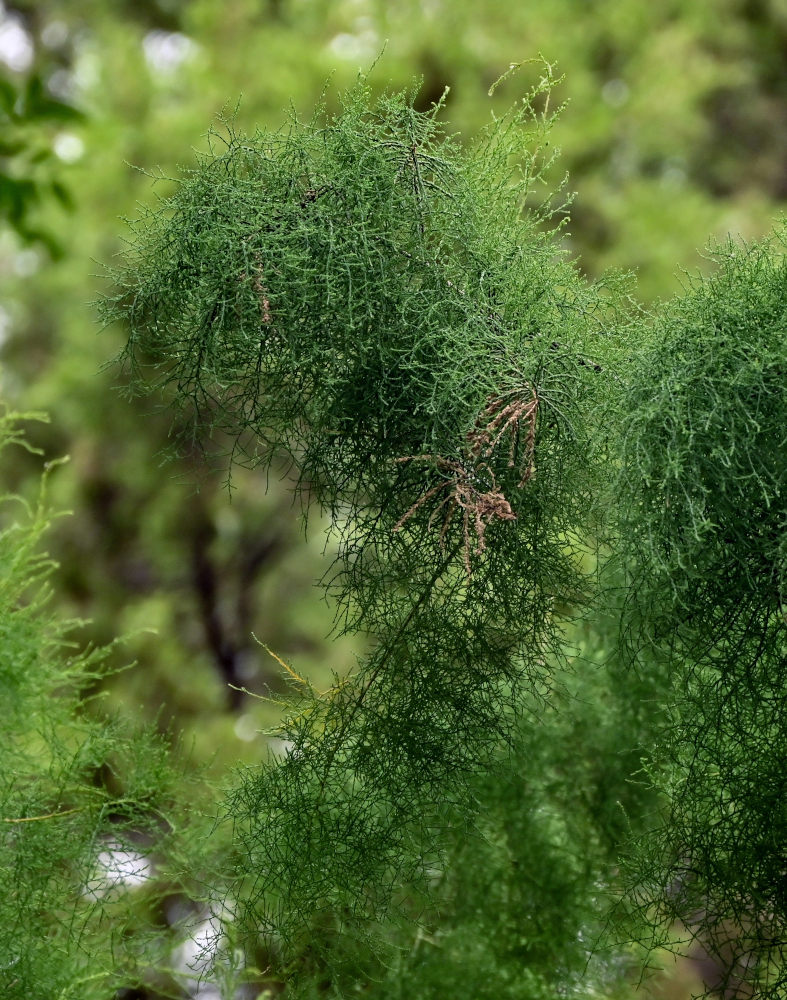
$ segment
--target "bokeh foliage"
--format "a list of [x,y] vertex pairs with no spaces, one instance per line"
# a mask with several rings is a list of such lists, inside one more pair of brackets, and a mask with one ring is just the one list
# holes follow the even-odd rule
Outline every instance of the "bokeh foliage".
[[[51,522],[44,482],[36,506],[29,506],[17,496],[4,496],[0,537],[0,633],[3,651],[0,678],[3,709],[0,780],[0,987],[5,997],[56,996],[65,998],[104,997],[117,989],[141,987],[153,980],[177,990],[173,976],[155,970],[166,965],[177,937],[155,926],[162,886],[172,895],[196,873],[181,874],[172,839],[184,816],[182,795],[190,788],[192,831],[198,832],[200,791],[189,769],[176,765],[172,749],[150,726],[133,728],[106,712],[86,710],[106,669],[108,649],[76,650],[70,636],[76,624],[63,621],[52,607],[51,577],[54,565],[40,547]],[[34,415],[2,414],[0,445],[27,445],[20,423]],[[132,894],[124,889],[129,879],[138,887]]]

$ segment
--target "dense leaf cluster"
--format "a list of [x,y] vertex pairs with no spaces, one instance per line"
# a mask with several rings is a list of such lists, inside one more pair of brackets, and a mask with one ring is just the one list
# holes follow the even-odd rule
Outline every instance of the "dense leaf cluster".
[[638,357],[620,418],[622,521],[628,567],[628,637],[666,660],[677,679],[673,720],[660,739],[656,781],[666,787],[671,805],[664,821],[641,845],[641,891],[648,907],[655,901],[666,928],[679,919],[721,959],[731,984],[755,980],[766,995],[783,995],[787,909],[782,842],[785,831],[785,741],[787,737],[787,620],[785,616],[785,542],[787,535],[787,271],[782,233],[765,243],[748,247],[730,244],[715,251],[719,270],[708,280],[694,284],[655,320],[653,344]]
[[511,725],[514,690],[548,683],[547,657],[557,655],[554,607],[575,604],[584,585],[577,534],[592,516],[598,475],[590,451],[589,420],[606,346],[597,298],[521,207],[538,171],[537,153],[523,151],[522,134],[545,143],[550,116],[533,112],[531,101],[494,125],[469,153],[443,135],[432,113],[417,113],[407,95],[389,95],[374,105],[363,83],[347,97],[342,115],[325,123],[292,121],[283,132],[246,139],[230,134],[225,153],[202,162],[159,213],[142,222],[122,291],[108,311],[129,323],[128,359],[141,378],[150,364],[204,433],[219,429],[233,437],[233,457],[269,459],[272,449],[289,449],[314,500],[331,512],[340,552],[327,581],[342,610],[342,626],[367,632],[374,647],[353,676],[327,697],[311,692],[280,734],[291,747],[279,765],[248,776],[231,803],[245,849],[242,865],[256,919],[285,939],[326,912],[348,921],[384,912],[403,886],[416,885],[439,856],[454,810],[469,812],[467,779],[497,752]]
[[[163,386],[192,439],[224,445],[234,461],[262,463],[284,450],[296,465],[303,494],[330,514],[339,552],[324,583],[338,600],[338,627],[367,634],[371,650],[352,675],[320,694],[286,666],[295,694],[282,730],[283,757],[243,774],[228,803],[236,837],[233,940],[260,935],[294,994],[375,982],[385,997],[410,980],[429,997],[431,968],[419,938],[408,946],[408,920],[438,937],[454,959],[479,937],[478,966],[497,970],[496,995],[534,995],[576,981],[585,939],[598,933],[622,844],[628,842],[628,937],[666,941],[678,919],[717,961],[721,977],[779,996],[785,919],[782,852],[785,521],[784,258],[773,245],[724,249],[716,277],[696,284],[653,317],[624,321],[557,251],[548,211],[527,210],[550,125],[547,80],[466,150],[402,94],[373,101],[363,81],[345,98],[342,112],[248,138],[228,130],[223,150],[198,162],[162,207],[136,224],[127,263],[105,313],[128,324],[126,359],[141,391]],[[600,708],[595,722],[575,707],[569,723],[553,715],[559,688],[580,699],[589,689]],[[598,747],[597,771],[548,742],[568,733]],[[569,628],[582,653],[566,673],[567,621],[585,605],[596,624]],[[515,919],[492,944],[496,889]],[[574,899],[574,920],[562,925],[556,900]],[[512,972],[518,959],[541,971],[532,982]],[[663,708],[634,712],[635,693]],[[607,572],[592,575],[600,553],[610,553]],[[538,911],[549,931],[524,930]],[[605,664],[606,680],[581,676]],[[495,773],[496,793],[481,787]]]
[[654,343],[637,357],[621,413],[621,465],[627,498],[622,529],[631,543],[632,565],[644,567],[651,604],[647,612],[652,621],[661,612],[670,621],[679,615],[689,629],[733,641],[736,635],[759,636],[782,612],[785,589],[784,527],[787,522],[787,475],[784,409],[787,399],[785,324],[787,320],[787,266],[778,242],[748,247],[731,244],[716,251],[717,272],[661,311],[654,325]]

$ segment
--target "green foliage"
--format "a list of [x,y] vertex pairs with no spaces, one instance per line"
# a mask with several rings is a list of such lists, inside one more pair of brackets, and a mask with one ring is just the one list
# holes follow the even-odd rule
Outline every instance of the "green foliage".
[[579,534],[593,520],[600,473],[590,452],[589,424],[608,346],[598,292],[587,287],[539,228],[540,216],[520,211],[539,174],[539,155],[552,119],[533,105],[550,91],[548,75],[517,111],[495,122],[469,152],[442,136],[433,110],[417,113],[410,96],[394,94],[373,102],[363,81],[345,97],[342,114],[248,139],[230,133],[225,153],[202,161],[158,212],[136,226],[129,268],[117,277],[121,292],[107,304],[107,317],[125,319],[131,332],[126,355],[140,389],[163,382],[203,437],[229,434],[231,458],[254,463],[285,447],[298,464],[302,486],[331,515],[340,553],[325,583],[339,601],[341,628],[361,630],[374,640],[373,652],[326,697],[311,690],[278,734],[290,747],[281,763],[245,777],[230,803],[241,850],[239,878],[252,921],[297,954],[301,935],[310,933],[309,953],[319,951],[318,927],[339,920],[344,933],[386,914],[394,898],[412,916],[422,904],[412,898],[442,856],[449,830],[473,811],[468,782],[510,736],[518,691],[538,691],[548,680],[547,660],[560,655],[556,608],[579,602],[584,585]]
[[[326,2],[234,0],[230,8],[213,1],[118,3],[101,0],[5,0],[6,15],[20,18],[35,50],[33,68],[47,95],[74,102],[87,113],[82,123],[38,121],[35,148],[72,134],[83,142],[83,157],[70,163],[50,158],[41,173],[67,185],[77,210],[70,216],[52,198],[42,197],[33,219],[61,245],[65,255],[53,265],[35,249],[1,236],[3,395],[17,407],[46,410],[53,422],[29,431],[49,458],[68,453],[73,459],[52,484],[56,504],[75,513],[53,525],[49,546],[59,563],[57,599],[65,615],[88,619],[79,636],[100,645],[129,632],[128,655],[140,668],[112,679],[113,701],[120,711],[164,715],[194,734],[202,760],[221,746],[221,763],[258,757],[265,742],[254,730],[275,720],[275,707],[231,693],[227,682],[261,693],[280,682],[268,659],[249,637],[253,630],[323,687],[330,683],[327,659],[342,673],[353,661],[353,637],[327,651],[330,609],[313,597],[312,579],[321,572],[318,526],[305,547],[277,473],[266,498],[264,474],[239,475],[231,508],[217,479],[206,477],[194,452],[161,469],[169,421],[143,400],[132,406],[115,390],[116,371],[95,372],[120,349],[121,329],[97,337],[88,304],[103,288],[93,261],[109,259],[122,246],[114,219],[170,190],[165,180],[154,189],[140,167],[172,175],[192,146],[205,149],[204,126],[241,93],[237,130],[277,124],[290,101],[308,115],[327,75],[335,81],[327,103],[386,45],[385,69],[370,81],[376,92],[387,79],[395,89],[422,75],[421,110],[451,85],[444,112],[462,142],[472,143],[492,109],[503,115],[516,83],[502,85],[489,100],[486,90],[510,60],[542,51],[570,73],[556,99],[570,102],[553,135],[578,194],[560,244],[593,276],[611,265],[638,269],[640,296],[648,302],[676,288],[675,265],[697,267],[696,246],[730,230],[754,237],[766,231],[782,197],[783,17],[775,0],[742,4],[735,0],[645,6],[633,0],[577,5],[576,0],[433,4],[345,0]],[[32,496],[38,475],[36,462],[15,458],[4,471],[11,488]],[[186,53],[181,63],[151,57],[158,52]],[[665,78],[664,65],[677,63],[682,71]],[[18,93],[27,85],[24,74],[13,77]]]
[[51,198],[67,209],[74,208],[70,192],[52,167],[55,156],[45,130],[56,124],[70,123],[81,120],[82,114],[70,104],[47,93],[41,77],[33,72],[20,88],[10,79],[0,75],[0,127],[2,134],[0,141],[0,220],[9,225],[24,242],[41,242],[55,255],[62,250],[53,235],[35,222],[36,210],[43,199]]
[[[109,991],[133,986],[161,975],[156,968],[167,961],[173,938],[147,926],[142,917],[161,891],[152,867],[166,864],[181,812],[178,804],[183,776],[175,771],[167,744],[153,730],[132,730],[113,719],[90,714],[86,693],[102,676],[107,650],[72,652],[69,636],[73,623],[63,622],[49,609],[52,563],[40,549],[41,538],[48,529],[49,517],[43,489],[38,506],[26,509],[19,497],[4,497],[0,540],[0,635],[3,653],[0,668],[0,694],[3,706],[3,732],[0,753],[0,986],[8,1000],[42,996],[66,998],[106,997]],[[2,446],[25,443],[16,414],[2,417]],[[134,891],[126,882],[140,883]]]
[[631,373],[631,388],[621,402],[621,487],[627,497],[621,529],[630,541],[631,562],[646,577],[636,591],[653,621],[662,611],[671,624],[678,616],[690,631],[712,636],[722,632],[732,649],[745,634],[754,642],[778,620],[783,610],[785,581],[784,532],[787,521],[787,467],[785,463],[785,337],[787,264],[777,240],[748,247],[730,243],[713,254],[719,270],[659,313],[654,325],[653,345],[640,354]]
[[[559,57],[570,78],[557,92],[572,102],[556,131],[578,196],[559,242],[593,276],[611,264],[637,268],[644,301],[672,292],[675,264],[696,267],[695,247],[709,233],[762,234],[784,196],[784,14],[777,1],[644,5],[625,0],[580,6],[573,0],[437,4],[242,0],[108,4],[100,0],[16,0],[4,8],[20,15],[36,46],[34,69],[43,98],[67,94],[90,112],[79,128],[86,155],[66,168],[50,156],[36,166],[26,154],[5,163],[14,179],[39,181],[41,196],[26,221],[56,238],[66,257],[31,274],[44,258],[1,233],[3,394],[21,406],[49,410],[53,423],[28,430],[49,456],[71,452],[73,460],[50,479],[56,505],[77,511],[52,525],[48,545],[59,561],[54,599],[65,614],[94,618],[71,635],[101,643],[133,630],[119,657],[140,660],[138,669],[96,679],[123,716],[140,716],[194,731],[197,760],[215,753],[215,773],[237,759],[254,761],[237,796],[252,808],[262,736],[253,730],[277,719],[276,702],[252,700],[226,684],[282,690],[250,635],[255,630],[320,690],[330,685],[328,659],[341,676],[367,638],[351,632],[359,610],[342,560],[337,586],[348,630],[328,654],[323,639],[331,609],[309,597],[321,546],[318,516],[312,515],[309,548],[296,545],[298,530],[274,466],[267,500],[265,469],[235,471],[233,505],[201,473],[198,449],[186,451],[165,471],[157,463],[171,421],[144,399],[129,403],[96,368],[119,348],[118,329],[97,339],[84,304],[96,296],[93,259],[107,260],[117,247],[111,218],[152,200],[147,177],[128,163],[169,173],[229,95],[244,94],[232,128],[277,121],[286,102],[308,109],[329,72],[337,82],[327,106],[389,38],[384,71],[395,89],[421,73],[420,111],[452,86],[444,110],[469,147],[489,114],[488,86],[510,59],[539,50]],[[776,899],[781,869],[778,817],[781,673],[774,651],[751,668],[752,650],[736,660],[732,647],[701,657],[701,640],[679,605],[692,599],[680,568],[670,581],[663,549],[648,570],[628,562],[631,578],[648,584],[626,608],[625,644],[616,651],[618,592],[604,592],[605,618],[568,635],[583,650],[566,677],[549,655],[536,671],[553,693],[523,711],[526,688],[494,696],[523,713],[502,723],[522,783],[508,772],[496,715],[487,753],[470,762],[463,801],[448,803],[438,819],[456,830],[424,830],[444,857],[421,874],[429,908],[407,886],[398,892],[399,909],[421,922],[377,925],[390,973],[382,972],[341,911],[325,909],[292,949],[303,990],[410,995],[625,992],[629,964],[618,955],[584,970],[579,940],[596,942],[606,889],[618,889],[616,843],[639,837],[627,879],[642,907],[627,932],[643,938],[657,910],[656,940],[671,932],[672,916],[737,912],[742,919],[689,922],[689,936],[713,941],[721,965],[733,966],[736,950],[758,974],[742,943],[752,920],[751,886],[765,899]],[[464,332],[444,384],[419,363],[409,386],[435,386],[448,418],[440,439],[463,450],[466,431],[477,432],[469,382],[488,383],[486,370],[457,370],[469,342]],[[397,548],[420,525],[430,559],[442,520],[423,524],[451,489],[451,468],[399,468],[407,494],[389,513],[389,528],[423,496],[418,471],[438,490],[389,537]],[[222,886],[192,842],[171,871],[173,892],[202,895],[194,881]],[[486,529],[487,551],[479,556],[471,520],[469,554],[474,577],[522,524],[494,517]],[[647,400],[654,377],[637,359],[654,331],[614,323]],[[39,461],[22,453],[3,462],[4,480],[27,497],[36,495]],[[580,385],[590,404],[629,378],[622,366],[588,352],[603,368]],[[588,453],[588,494],[571,513],[586,522],[591,500],[612,512],[619,502],[596,492],[606,441]],[[264,816],[239,821],[238,892]],[[170,933],[161,907],[141,905],[126,926],[141,932]],[[26,150],[47,149],[64,121],[43,119],[26,126]],[[252,927],[243,963],[282,970],[276,939],[261,953]],[[616,429],[618,419],[583,409],[577,442]],[[362,271],[366,263],[321,198],[311,208],[340,229],[336,244]],[[518,515],[548,471],[538,466],[520,496],[517,480],[502,493]],[[158,42],[190,44],[186,60],[171,68],[149,57]],[[423,285],[448,320],[468,315],[433,278]],[[467,579],[461,509],[452,519],[456,583]],[[353,507],[339,504],[342,559],[365,541],[348,530]],[[49,194],[56,178],[74,194],[79,215],[67,216]],[[345,952],[345,976],[327,980],[325,951]],[[377,412],[366,448],[398,423]],[[139,993],[189,992],[164,975]],[[496,477],[508,475],[505,435],[491,464]],[[314,697],[314,738],[321,736],[327,698]],[[760,910],[758,952],[769,942],[767,905]],[[703,614],[724,594],[704,581]],[[261,298],[246,286],[246,311],[262,316]],[[390,724],[382,703],[363,735]],[[325,450],[311,437],[312,455],[330,480]],[[507,83],[490,102],[500,115],[511,98]],[[290,715],[297,716],[305,684],[296,681]],[[683,845],[690,842],[696,875],[687,876]],[[748,511],[753,496],[726,481]],[[36,675],[8,667],[12,685]],[[300,462],[306,445],[300,425],[294,449]],[[579,593],[557,607],[561,615],[577,605]],[[449,382],[460,387],[458,407],[448,397]],[[302,315],[320,298],[321,277]],[[556,698],[558,676],[570,696]],[[285,389],[281,407],[297,408]],[[404,428],[418,421],[400,410]],[[410,287],[389,273],[392,288]],[[682,68],[665,79],[665,64]]]
[[721,960],[729,986],[755,982],[762,996],[783,996],[787,910],[780,844],[786,834],[784,756],[787,723],[784,695],[787,672],[784,551],[787,528],[786,340],[787,274],[782,227],[770,241],[748,246],[729,244],[715,252],[719,270],[708,280],[695,283],[654,321],[653,343],[638,357],[621,410],[621,525],[627,545],[629,611],[623,622],[634,644],[651,646],[677,674],[674,712],[654,757],[654,780],[668,792],[670,807],[661,826],[649,831],[632,866],[633,894],[659,915],[662,933],[679,919]]
[[[782,859],[771,846],[782,786],[784,627],[784,261],[771,245],[725,249],[719,270],[654,317],[628,324],[562,258],[543,224],[550,211],[527,209],[549,126],[549,74],[520,107],[492,124],[475,146],[459,148],[407,94],[373,99],[364,79],[344,98],[342,111],[248,139],[230,130],[221,154],[202,158],[169,199],[135,226],[129,261],[104,312],[130,330],[124,357],[139,392],[163,387],[178,408],[186,443],[213,440],[235,462],[264,463],[283,450],[297,466],[300,488],[329,514],[340,549],[325,584],[338,600],[340,630],[362,630],[374,644],[355,672],[321,695],[287,666],[297,696],[278,735],[286,747],[283,758],[245,773],[229,801],[238,857],[233,891],[237,932],[262,935],[293,996],[375,982],[382,997],[397,983],[429,997],[434,973],[420,942],[440,940],[443,989],[473,955],[481,995],[547,995],[579,974],[585,935],[599,935],[605,907],[592,901],[593,886],[607,894],[615,859],[628,839],[629,935],[665,944],[677,919],[715,957],[725,983],[744,981],[771,997],[781,990]],[[583,685],[559,667],[566,653],[564,617],[595,604],[595,652],[617,618],[625,641],[608,653],[606,688],[591,697],[618,738],[596,742],[605,780],[541,747],[567,723],[551,717],[558,683],[579,698]],[[632,731],[622,721],[636,687],[654,699],[660,686],[672,697]],[[598,595],[587,568],[589,551],[605,535],[613,551]],[[573,708],[572,731],[587,758],[594,740]],[[512,754],[485,795],[475,783],[498,768],[504,747]],[[637,794],[622,790],[640,769],[647,779]],[[530,913],[539,913],[546,931],[527,930]],[[504,898],[508,923],[491,930]],[[601,331],[617,320],[619,338]],[[592,798],[571,801],[574,787]]]

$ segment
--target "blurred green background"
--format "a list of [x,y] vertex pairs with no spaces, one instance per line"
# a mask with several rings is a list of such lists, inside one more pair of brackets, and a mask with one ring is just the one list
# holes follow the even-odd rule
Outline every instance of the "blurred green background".
[[[69,614],[86,619],[81,638],[99,643],[127,633],[123,656],[137,665],[117,678],[112,693],[118,704],[194,734],[200,759],[218,751],[218,763],[260,756],[259,728],[276,710],[227,686],[262,692],[279,684],[280,666],[253,640],[252,632],[302,672],[324,678],[353,662],[353,642],[327,643],[332,613],[313,583],[328,566],[321,526],[314,520],[304,543],[301,511],[291,503],[285,483],[250,472],[238,474],[230,503],[222,470],[208,470],[199,452],[163,464],[170,419],[153,405],[123,396],[121,374],[110,363],[122,344],[123,330],[98,330],[93,303],[105,287],[102,270],[123,247],[124,221],[171,189],[169,178],[191,164],[217,114],[234,111],[239,130],[280,124],[289,105],[308,115],[330,78],[327,103],[385,50],[370,78],[376,88],[421,82],[419,102],[429,106],[450,86],[444,114],[450,128],[469,137],[527,86],[529,69],[489,97],[488,88],[514,62],[542,56],[565,75],[554,97],[567,103],[553,136],[563,151],[554,175],[575,196],[563,244],[591,276],[611,266],[636,270],[641,300],[649,302],[680,289],[680,268],[703,268],[700,249],[710,237],[755,237],[767,231],[787,197],[787,0],[695,0],[647,5],[636,0],[530,0],[526,3],[410,0],[393,5],[371,0],[39,0],[0,6],[0,75],[2,94],[0,157],[0,322],[2,395],[9,406],[47,411],[50,423],[30,425],[30,438],[48,457],[71,456],[53,478],[54,504],[74,513],[57,521],[50,545],[60,563],[56,599]],[[33,490],[41,460],[16,454],[3,470],[7,487]]]
[[[207,466],[200,450],[165,463],[170,418],[153,403],[124,396],[122,374],[111,363],[123,343],[122,329],[98,330],[94,303],[107,287],[103,270],[124,247],[124,221],[169,192],[180,167],[189,167],[218,114],[233,113],[238,130],[281,124],[290,105],[307,115],[325,90],[329,109],[342,89],[382,54],[370,77],[373,87],[420,85],[419,105],[430,106],[450,87],[443,114],[451,129],[469,138],[539,75],[536,64],[489,96],[490,85],[513,63],[542,56],[564,74],[554,98],[567,103],[553,135],[562,152],[553,177],[575,195],[562,245],[592,277],[611,267],[635,270],[643,303],[672,295],[681,287],[681,269],[703,269],[702,246],[711,238],[761,236],[782,212],[787,194],[787,0],[525,0],[418,0],[192,0],[40,0],[0,4],[0,394],[9,407],[47,412],[49,423],[30,422],[29,439],[50,459],[71,456],[51,477],[52,505],[73,512],[55,522],[49,548],[60,564],[53,599],[63,614],[86,620],[76,634],[81,643],[102,643],[126,634],[116,665],[135,663],[112,680],[107,699],[116,709],[186,735],[197,762],[210,762],[218,775],[236,762],[261,760],[277,707],[238,690],[262,694],[282,689],[281,668],[254,636],[321,687],[353,662],[359,640],[329,640],[332,611],[315,583],[331,563],[321,524],[313,517],[305,539],[302,511],[288,494],[286,474],[236,471],[230,498],[224,470]],[[37,488],[41,456],[9,451],[1,459],[4,488],[32,496]]]
[[[787,194],[787,0],[695,0],[646,5],[636,0],[532,0],[518,5],[498,0],[406,0],[394,5],[368,0],[38,0],[0,6],[0,63],[3,97],[0,173],[1,389],[8,405],[48,412],[49,425],[31,424],[30,437],[48,458],[72,457],[53,477],[54,503],[74,514],[58,521],[50,545],[60,563],[56,599],[69,614],[88,620],[81,637],[99,643],[127,633],[123,656],[137,667],[118,676],[112,696],[124,707],[195,734],[200,759],[219,752],[219,763],[260,756],[259,726],[273,719],[276,709],[228,688],[228,683],[263,693],[279,683],[279,665],[253,640],[252,633],[317,681],[353,662],[353,643],[326,643],[332,613],[313,583],[327,567],[321,526],[314,520],[304,543],[300,509],[290,501],[285,484],[251,472],[238,474],[231,503],[221,470],[208,471],[199,452],[165,464],[169,418],[152,405],[128,400],[112,360],[122,344],[123,330],[98,331],[93,304],[105,287],[101,268],[123,249],[124,221],[171,189],[169,178],[191,164],[217,114],[234,112],[239,130],[280,124],[289,105],[308,115],[330,78],[327,103],[385,50],[371,76],[375,88],[421,82],[419,102],[429,106],[450,86],[444,115],[451,129],[469,137],[527,85],[528,69],[489,98],[487,89],[513,62],[542,56],[566,75],[554,96],[567,104],[553,136],[563,151],[554,176],[576,194],[563,244],[591,276],[611,266],[636,270],[640,296],[646,303],[680,288],[680,268],[702,268],[700,249],[710,237],[758,236],[769,228]],[[8,488],[32,490],[41,461],[16,454],[3,471]]]
[[[281,123],[289,105],[308,115],[330,78],[327,103],[382,53],[370,79],[376,88],[421,82],[419,102],[429,106],[450,86],[444,113],[451,129],[469,137],[527,86],[529,68],[489,98],[489,86],[514,62],[542,56],[566,75],[554,96],[567,104],[553,136],[562,149],[554,182],[567,172],[574,199],[563,245],[591,276],[611,266],[635,270],[643,302],[670,295],[680,287],[680,268],[703,268],[700,249],[710,237],[761,235],[781,211],[787,192],[787,0],[686,0],[648,4],[635,0],[403,1],[395,5],[369,0],[40,0],[0,5],[0,208],[0,323],[2,396],[10,406],[47,411],[49,424],[30,424],[30,438],[50,458],[71,455],[53,477],[53,503],[74,513],[56,523],[50,547],[60,563],[55,600],[68,614],[89,620],[79,638],[97,643],[128,634],[119,662],[137,663],[114,681],[111,697],[118,706],[194,735],[198,759],[257,760],[264,744],[258,728],[274,719],[276,709],[227,685],[263,693],[280,684],[280,668],[251,634],[320,683],[353,661],[353,641],[328,642],[332,613],[314,582],[328,566],[322,529],[315,519],[304,542],[301,510],[292,504],[284,480],[241,471],[230,500],[222,470],[208,469],[199,451],[164,464],[170,418],[149,402],[128,400],[112,360],[122,344],[123,330],[98,331],[93,304],[106,285],[102,270],[123,247],[124,221],[171,189],[169,178],[192,163],[218,113],[234,111],[238,129]],[[6,487],[23,492],[34,490],[41,459],[15,453],[2,467]]]

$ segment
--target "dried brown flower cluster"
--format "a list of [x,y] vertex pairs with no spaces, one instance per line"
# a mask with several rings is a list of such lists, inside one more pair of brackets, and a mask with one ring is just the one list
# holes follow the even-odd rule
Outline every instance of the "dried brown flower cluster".
[[[427,463],[440,472],[443,478],[424,492],[408,509],[396,523],[393,530],[398,531],[431,499],[441,497],[428,518],[429,528],[441,514],[440,543],[442,547],[456,511],[461,511],[463,535],[463,559],[468,578],[472,575],[471,556],[482,554],[486,548],[486,528],[493,519],[515,520],[516,516],[507,498],[499,488],[492,468],[487,462],[506,433],[510,434],[509,469],[515,466],[516,450],[522,426],[526,427],[522,461],[522,474],[517,487],[523,488],[535,473],[534,456],[538,401],[535,391],[531,389],[531,396],[527,400],[517,396],[507,403],[499,396],[492,397],[476,421],[476,426],[467,436],[466,457],[457,460],[429,454],[401,457],[396,462],[403,463],[414,461]],[[471,540],[471,533],[475,534],[475,546]]]
[[[520,435],[521,425],[526,425],[527,429],[523,448],[522,473],[518,487],[522,489],[535,473],[534,458],[536,427],[538,411],[538,398],[533,388],[529,400],[516,395],[508,404],[503,397],[492,396],[476,423],[476,428],[467,435],[470,454],[476,459],[490,457],[506,431],[510,436],[510,445],[508,467],[513,468],[515,464],[516,448]],[[478,426],[484,418],[489,418],[485,427]]]

